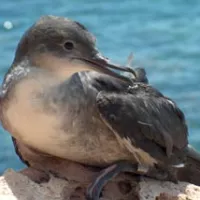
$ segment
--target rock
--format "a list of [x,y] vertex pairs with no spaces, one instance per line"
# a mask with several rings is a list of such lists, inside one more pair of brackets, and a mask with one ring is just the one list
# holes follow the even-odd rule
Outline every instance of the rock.
[[164,182],[158,181],[151,179],[145,178],[144,180],[140,182],[140,200],[199,200],[200,198],[200,187],[194,185],[189,183],[183,182],[179,182],[179,184],[175,184],[170,182]]
[[[154,200],[200,200],[200,187],[184,182],[180,182],[179,184],[175,184],[170,182],[162,182],[147,178],[141,178],[140,180],[131,175],[123,174],[110,181],[106,186],[102,193],[103,198],[101,200]],[[38,184],[32,181],[27,177],[18,172],[8,169],[0,179],[0,200],[85,200],[85,188],[79,185],[79,183],[75,181],[69,181],[56,178],[53,176],[51,176],[48,182]]]

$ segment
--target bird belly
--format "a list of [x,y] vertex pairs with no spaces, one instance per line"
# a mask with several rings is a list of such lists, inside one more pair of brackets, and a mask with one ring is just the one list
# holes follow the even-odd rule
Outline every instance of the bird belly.
[[[66,159],[72,160],[80,163],[92,165],[97,166],[105,166],[114,162],[118,160],[129,160],[133,159],[131,155],[125,148],[121,148],[114,135],[109,132],[107,132],[108,134],[99,135],[98,131],[93,133],[89,132],[78,131],[78,126],[73,131],[73,127],[68,126],[69,130],[67,131],[63,130],[58,116],[54,115],[50,115],[37,111],[37,112],[32,108],[25,103],[21,105],[17,103],[17,104],[9,106],[6,112],[6,119],[9,123],[8,130],[16,139],[29,146],[41,152],[51,155]],[[109,131],[106,129],[105,127],[105,131]]]
[[87,119],[92,122],[84,126],[80,126],[81,122],[81,117],[73,119],[71,115],[67,113],[67,109],[64,111],[66,116],[63,116],[61,111],[49,112],[41,103],[36,94],[42,86],[37,80],[25,80],[17,84],[8,98],[5,101],[2,107],[2,122],[5,129],[15,138],[25,144],[41,152],[66,159],[73,160],[77,162],[94,165],[105,165],[113,162],[119,159],[130,159],[131,155],[124,149],[120,149],[117,141],[115,137],[105,125],[101,124],[100,120],[95,120]]
[[148,165],[153,163],[150,157],[140,149],[132,148],[131,151],[127,144],[121,145],[118,138],[113,133],[98,116],[93,116],[89,110],[86,117],[84,113],[80,113],[78,117],[72,117],[71,113],[67,113],[67,109],[64,111],[65,117],[61,111],[47,112],[46,108],[42,106],[40,101],[32,94],[42,88],[40,84],[34,80],[21,84],[19,83],[14,89],[12,98],[8,98],[6,104],[2,109],[2,122],[4,126],[10,133],[15,138],[25,144],[41,152],[62,158],[72,160],[80,163],[98,166],[105,166],[120,160],[127,160],[133,162],[140,162]]
[[[46,115],[45,113],[41,113],[36,112],[29,107],[25,107],[28,105],[23,103],[23,106],[21,105],[10,106],[6,113],[7,120],[12,124],[10,131],[13,136],[17,139],[31,147],[39,151],[47,154],[74,161],[84,164],[88,164],[94,166],[106,166],[114,162],[121,160],[126,160],[137,163],[143,164],[146,166],[153,163],[149,156],[141,150],[132,147],[130,152],[128,146],[125,142],[124,145],[120,145],[117,139],[113,133],[102,125],[98,130],[98,123],[96,129],[91,128],[94,132],[88,129],[80,131],[78,131],[78,126],[73,130],[72,126],[67,132],[61,128],[62,125],[59,120],[59,116],[51,115]],[[96,126],[93,123],[92,126]]]

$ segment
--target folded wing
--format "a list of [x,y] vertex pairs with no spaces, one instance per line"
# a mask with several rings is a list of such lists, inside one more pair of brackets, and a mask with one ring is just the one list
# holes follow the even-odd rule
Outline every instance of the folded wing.
[[101,116],[103,120],[117,135],[119,139],[124,140],[124,139],[130,141],[133,146],[140,148],[149,153],[155,158],[162,161],[178,155],[179,150],[183,150],[188,144],[187,135],[187,128],[183,114],[173,101],[165,97],[155,89],[148,85],[140,83],[136,83],[126,91],[117,92],[101,91],[98,95],[96,101]]

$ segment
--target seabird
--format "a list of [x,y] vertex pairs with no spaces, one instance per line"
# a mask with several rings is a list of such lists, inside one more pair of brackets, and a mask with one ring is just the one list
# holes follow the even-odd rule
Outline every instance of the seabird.
[[[2,125],[12,136],[16,140],[42,153],[87,165],[105,168],[88,188],[87,193],[87,199],[98,200],[102,188],[108,180],[123,171],[146,175],[161,180],[178,181],[174,170],[185,165],[188,155],[194,155],[188,146],[188,130],[183,112],[178,107],[175,102],[162,94],[156,89],[149,85],[144,70],[139,70],[139,74],[129,68],[124,68],[110,63],[105,57],[101,56],[95,45],[95,39],[84,26],[79,23],[66,18],[51,16],[44,16],[26,31],[18,45],[13,63],[5,76],[2,87],[0,113]],[[130,79],[110,69],[132,72],[136,79]],[[195,154],[195,159],[199,160],[199,155]]]

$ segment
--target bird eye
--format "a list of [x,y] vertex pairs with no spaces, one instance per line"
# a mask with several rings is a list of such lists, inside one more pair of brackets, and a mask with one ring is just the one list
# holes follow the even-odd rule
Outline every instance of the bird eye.
[[64,43],[64,48],[68,50],[72,50],[74,48],[74,44],[70,41],[68,41]]

